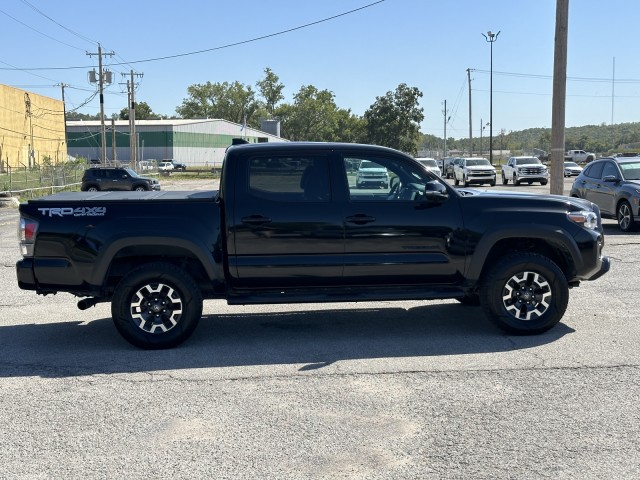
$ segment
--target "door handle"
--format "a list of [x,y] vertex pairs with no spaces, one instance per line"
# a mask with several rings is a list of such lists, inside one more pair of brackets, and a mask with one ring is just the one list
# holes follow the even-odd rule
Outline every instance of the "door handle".
[[376,220],[375,217],[370,216],[363,214],[357,214],[352,216],[346,217],[346,222],[351,223],[358,225],[361,225],[374,222]]
[[254,226],[262,225],[268,223],[269,223],[273,220],[271,218],[262,216],[260,215],[249,215],[251,216],[241,218],[242,223]]

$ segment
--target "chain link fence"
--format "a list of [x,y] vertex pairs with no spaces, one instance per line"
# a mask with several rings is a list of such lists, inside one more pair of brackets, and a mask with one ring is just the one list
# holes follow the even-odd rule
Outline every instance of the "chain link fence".
[[86,162],[66,162],[58,165],[42,165],[30,168],[25,166],[15,167],[5,165],[0,168],[0,196],[18,196],[27,199],[55,193],[61,191],[74,191],[79,190],[84,171],[87,166]]

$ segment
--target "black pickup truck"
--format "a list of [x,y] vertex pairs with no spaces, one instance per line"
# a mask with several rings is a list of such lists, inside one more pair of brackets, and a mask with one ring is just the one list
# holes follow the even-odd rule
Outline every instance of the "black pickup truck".
[[[204,299],[225,299],[230,304],[341,302],[385,300],[458,299],[462,304],[481,305],[488,318],[507,331],[515,334],[542,333],[558,323],[568,306],[569,289],[584,280],[594,280],[609,270],[609,259],[602,255],[604,240],[599,210],[593,203],[569,197],[461,189],[455,189],[410,157],[395,150],[367,145],[293,142],[230,146],[225,157],[219,191],[191,192],[132,192],[62,193],[21,204],[19,234],[23,258],[16,264],[19,287],[45,294],[68,292],[80,297],[79,309],[110,301],[114,325],[127,340],[140,348],[167,348],[180,344],[192,334],[201,316]],[[358,188],[355,178],[360,164],[368,161],[387,171],[388,185]]]

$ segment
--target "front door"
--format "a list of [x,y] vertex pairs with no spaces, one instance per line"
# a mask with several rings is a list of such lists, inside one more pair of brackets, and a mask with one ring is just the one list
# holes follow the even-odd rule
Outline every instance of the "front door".
[[[461,219],[460,209],[457,197],[443,181],[402,156],[367,156],[346,154],[343,160],[349,189],[349,196],[344,211],[345,233],[345,283],[356,285],[376,285],[454,284],[461,280],[464,267],[464,251],[458,248]],[[352,167],[366,161],[374,163],[386,169],[389,180],[389,187],[357,188]]]

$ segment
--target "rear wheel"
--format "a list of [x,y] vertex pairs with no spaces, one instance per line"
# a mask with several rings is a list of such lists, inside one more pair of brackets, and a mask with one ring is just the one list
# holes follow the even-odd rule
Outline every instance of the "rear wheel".
[[620,229],[625,232],[629,232],[633,231],[635,227],[634,218],[633,212],[630,204],[626,200],[622,200],[618,206],[616,216],[618,223]]
[[489,319],[502,329],[512,334],[535,334],[543,332],[555,326],[563,316],[568,304],[568,283],[565,276],[558,266],[547,257],[533,253],[513,253],[506,256],[487,273],[480,286],[480,302]]
[[97,192],[99,191],[98,187],[94,186],[90,186],[85,190],[88,192]]
[[119,333],[131,344],[144,349],[161,349],[174,347],[186,340],[194,331],[201,317],[203,300],[200,290],[190,275],[173,264],[161,262],[153,262],[141,266],[133,270],[123,278],[117,286],[112,301],[112,318]]

